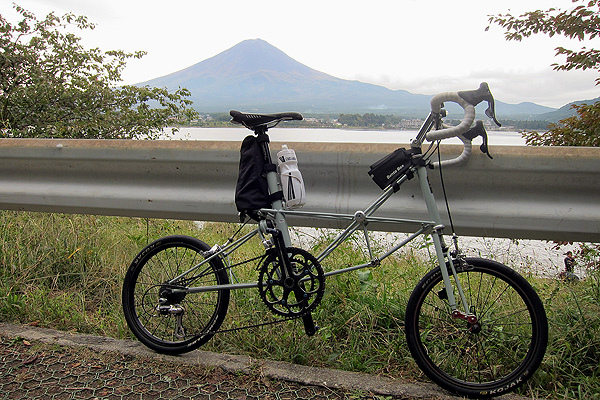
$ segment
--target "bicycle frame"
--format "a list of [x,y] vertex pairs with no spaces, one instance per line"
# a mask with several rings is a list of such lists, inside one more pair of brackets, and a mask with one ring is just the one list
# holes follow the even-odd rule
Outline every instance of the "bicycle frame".
[[[353,215],[347,214],[325,213],[294,210],[284,210],[282,200],[273,200],[271,209],[261,209],[260,214],[266,218],[260,221],[257,228],[240,238],[225,245],[216,245],[205,255],[206,259],[187,271],[171,280],[173,284],[204,265],[215,257],[220,257],[227,263],[228,256],[254,236],[259,235],[267,248],[270,244],[267,239],[267,220],[273,221],[277,230],[281,232],[286,246],[292,246],[286,216],[349,221],[349,223],[316,258],[320,263],[328,256],[343,242],[360,229],[363,231],[369,254],[370,260],[366,263],[325,272],[326,277],[365,268],[378,266],[382,261],[404,246],[423,234],[431,234],[438,262],[443,278],[449,305],[455,318],[467,319],[470,312],[470,306],[464,294],[442,233],[444,228],[434,196],[428,183],[426,166],[413,166],[410,171],[417,176],[430,220],[416,220],[397,218],[377,217],[373,215],[395,192],[392,186],[387,188],[363,210],[356,211]],[[418,224],[422,227],[382,254],[374,257],[370,244],[367,226],[369,222],[380,222],[396,224]],[[198,293],[218,290],[258,288],[259,282],[235,283],[234,284],[173,289],[173,293]],[[411,146],[420,149],[426,133],[437,121],[434,115],[430,114]],[[266,176],[270,192],[274,193],[281,189],[278,174],[274,171],[269,171]],[[458,311],[456,297],[450,277],[451,272],[465,312]],[[396,182],[397,188],[407,181],[409,176],[406,172]],[[268,139],[264,147],[265,157],[270,157]]]

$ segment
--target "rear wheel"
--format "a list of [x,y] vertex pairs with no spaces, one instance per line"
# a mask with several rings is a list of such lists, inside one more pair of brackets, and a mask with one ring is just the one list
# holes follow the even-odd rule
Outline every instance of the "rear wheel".
[[198,293],[175,292],[174,290],[197,286],[211,286],[228,284],[228,277],[220,259],[215,258],[205,265],[175,281],[172,280],[204,260],[204,252],[211,248],[205,243],[189,236],[169,236],[157,240],[145,247],[132,262],[125,276],[122,294],[122,299],[124,314],[129,327],[135,336],[147,346],[158,352],[168,354],[177,354],[194,350],[209,340],[219,328],[226,316],[230,295],[229,290],[221,290]]
[[452,318],[440,269],[431,270],[419,283],[412,293],[407,306],[405,326],[407,343],[412,355],[419,366],[429,378],[446,389],[465,396],[474,397],[488,397],[500,395],[513,390],[524,383],[538,368],[544,356],[548,338],[547,318],[541,300],[528,282],[513,270],[497,262],[475,258],[467,258],[455,266],[463,289],[472,312],[477,318],[477,323],[473,324],[461,319]]

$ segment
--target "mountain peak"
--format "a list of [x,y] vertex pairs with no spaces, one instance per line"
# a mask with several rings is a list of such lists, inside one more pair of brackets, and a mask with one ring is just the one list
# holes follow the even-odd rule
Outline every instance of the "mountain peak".
[[312,73],[312,69],[298,62],[290,57],[282,51],[261,39],[250,39],[243,41],[215,56],[202,62],[206,67],[215,68],[219,68],[220,75],[227,76],[245,74],[268,70],[283,73]]
[[176,85],[186,87],[191,90],[199,88],[209,82],[230,82],[241,77],[247,77],[258,74],[276,74],[281,78],[292,76],[301,77],[308,79],[336,79],[326,74],[314,70],[298,62],[277,48],[262,39],[245,40],[214,56],[175,73],[143,83],[143,85],[157,86],[158,85],[170,87]]
[[[292,111],[319,113],[337,113],[370,112],[401,113],[406,116],[422,115],[428,113],[430,96],[412,94],[402,90],[391,90],[381,86],[337,78],[311,68],[295,60],[282,51],[264,40],[259,38],[245,40],[214,56],[182,70],[156,79],[138,84],[173,89],[185,86],[192,94],[190,98],[194,103],[194,108],[202,112],[222,112],[232,109],[245,109],[263,112]],[[503,108],[503,104],[497,101],[497,109]]]

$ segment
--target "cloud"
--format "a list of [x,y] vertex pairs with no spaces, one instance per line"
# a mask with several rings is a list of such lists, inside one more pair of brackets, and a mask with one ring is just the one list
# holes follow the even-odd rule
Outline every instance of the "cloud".
[[376,76],[364,74],[355,76],[355,79],[384,86],[396,90],[402,89],[414,93],[431,95],[442,92],[475,89],[484,81],[488,82],[496,99],[509,103],[531,102],[551,107],[560,107],[573,101],[591,99],[600,96],[600,87],[595,86],[595,80],[599,74],[595,71],[554,71],[550,67],[536,71],[518,70],[480,70],[460,75],[442,75],[434,77],[403,77],[380,75]]
[[48,12],[54,11],[59,17],[64,14],[70,12],[76,15],[84,15],[92,18],[91,22],[98,22],[97,19],[108,18],[118,13],[118,9],[116,8],[114,3],[108,2],[99,2],[75,0],[18,0],[15,2],[24,8],[35,13],[38,18],[43,18]]
[[[455,2],[432,0],[428,2],[375,0],[367,8],[360,0],[332,1],[307,0],[302,3],[273,0],[261,0],[260,6],[250,7],[240,0],[225,2],[182,0],[167,2],[160,0],[107,0],[99,2],[76,0],[17,0],[20,4],[40,17],[53,9],[60,15],[67,11],[88,16],[98,26],[94,31],[81,33],[84,45],[104,49],[143,50],[149,53],[141,60],[130,60],[122,75],[125,83],[141,82],[179,70],[213,56],[246,39],[262,38],[297,60],[315,69],[345,79],[354,79],[421,94],[476,88],[481,81],[488,81],[496,97],[503,101],[515,103],[526,101],[556,107],[575,100],[597,97],[600,92],[594,81],[597,75],[594,71],[580,72],[554,72],[549,65],[556,61],[554,47],[567,44],[559,35],[549,38],[541,35],[519,42],[507,42],[499,26],[484,32],[489,15],[511,11],[516,15],[525,11],[550,8],[546,0],[506,0],[501,3],[470,0]],[[561,8],[573,7],[571,0],[553,0],[552,5]]]

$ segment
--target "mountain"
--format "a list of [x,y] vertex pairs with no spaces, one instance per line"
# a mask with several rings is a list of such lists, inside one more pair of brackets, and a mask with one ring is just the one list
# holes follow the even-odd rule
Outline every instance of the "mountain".
[[[495,100],[495,108],[496,114],[500,119],[527,120],[545,120],[539,116],[544,115],[557,110],[551,107],[543,106],[530,102],[524,102],[517,104],[510,104]],[[445,108],[453,115],[462,115],[462,110],[459,105],[452,103],[446,103]],[[487,107],[487,103],[482,103],[477,108],[478,118],[486,119],[483,113]],[[427,112],[428,108],[424,111]]]
[[412,94],[404,90],[393,91],[383,87],[360,82],[340,79],[313,69],[296,61],[277,48],[260,39],[244,41],[217,55],[180,71],[140,84],[167,88],[185,87],[191,91],[195,109],[203,111],[226,111],[230,109],[255,110],[266,112],[288,111],[293,110],[303,112],[351,112],[380,110],[385,108],[422,110],[428,104],[430,96]]
[[[262,112],[295,111],[306,113],[359,113],[371,112],[423,117],[428,111],[430,96],[410,93],[404,90],[391,90],[381,86],[350,80],[341,79],[313,69],[293,59],[280,50],[261,39],[244,41],[210,58],[177,72],[139,84],[174,89],[178,87],[185,87],[191,91],[194,108],[202,112],[225,112],[231,109]],[[496,102],[497,114],[529,116],[556,110],[531,103],[515,105]]]
[[593,104],[600,101],[600,96],[594,99],[578,101],[570,103],[554,111],[542,114],[537,116],[538,119],[553,122],[558,122],[559,120],[573,116],[577,114],[576,112],[572,107],[575,103],[576,105],[585,104]]
[[501,115],[505,118],[509,116],[512,118],[529,119],[539,119],[539,115],[555,111],[557,109],[551,107],[543,106],[530,102],[524,102],[517,104],[510,104],[496,101],[496,111],[498,115]]

